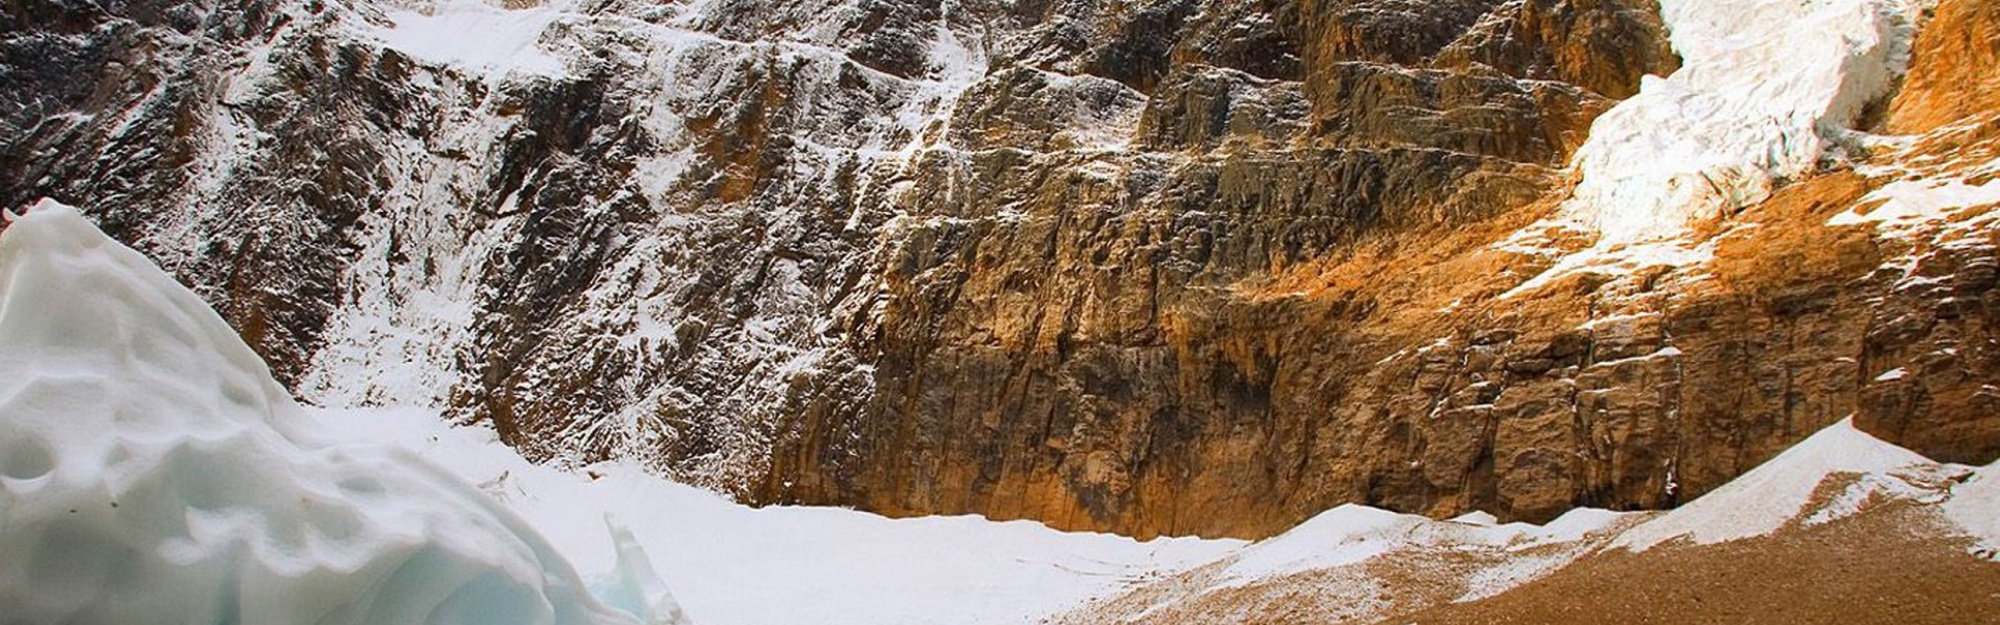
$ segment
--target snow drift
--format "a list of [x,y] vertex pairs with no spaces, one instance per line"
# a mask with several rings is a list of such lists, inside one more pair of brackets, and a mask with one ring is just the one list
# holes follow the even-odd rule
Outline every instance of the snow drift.
[[[639,622],[590,598],[573,569],[522,521],[475,490],[401,450],[338,441],[294,403],[260,360],[206,304],[140,255],[105,236],[75,210],[45,200],[0,235],[0,616],[0,621],[45,623],[474,624],[599,624]],[[671,603],[654,585],[634,581],[650,604]]]

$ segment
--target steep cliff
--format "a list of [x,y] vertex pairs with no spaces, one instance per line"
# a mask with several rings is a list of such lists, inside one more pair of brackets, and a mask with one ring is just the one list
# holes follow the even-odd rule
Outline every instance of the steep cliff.
[[[641,457],[669,475],[762,503],[834,503],[898,514],[971,512],[1133,534],[1267,535],[1344,501],[1439,515],[1480,509],[1542,520],[1572,506],[1659,507],[1687,501],[1851,411],[1865,429],[1939,459],[1988,461],[2000,448],[1995,379],[1994,137],[1994,11],[1972,0],[1946,0],[1933,11],[1887,0],[1770,4],[1756,38],[1770,55],[1824,41],[1811,63],[1757,62],[1703,43],[1731,23],[1702,8],[1751,4],[1592,0],[697,1],[104,3],[42,0],[8,4],[0,29],[0,205],[49,196],[93,207],[105,229],[162,261],[216,305],[303,399],[330,405],[428,404],[495,424],[508,442],[544,461]],[[1639,128],[1665,137],[1721,138],[1764,161],[1677,161],[1630,147],[1672,144]],[[1673,184],[1692,198],[1649,209],[1619,193]]]

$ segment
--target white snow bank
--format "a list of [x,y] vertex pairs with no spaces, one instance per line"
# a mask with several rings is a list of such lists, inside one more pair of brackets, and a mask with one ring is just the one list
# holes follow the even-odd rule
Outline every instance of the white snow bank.
[[564,14],[548,5],[510,11],[479,0],[441,0],[428,12],[391,8],[384,12],[394,25],[387,28],[365,28],[362,33],[378,39],[388,46],[420,60],[484,72],[488,77],[499,77],[511,72],[557,77],[566,71],[562,61],[537,45],[543,33]]
[[1661,0],[1662,15],[1684,66],[1668,78],[1645,77],[1640,92],[1599,117],[1573,161],[1582,178],[1564,212],[1600,231],[1606,242],[1620,243],[1674,236],[1689,222],[1765,199],[1776,181],[1811,173],[1872,102],[1888,94],[1907,65],[1916,7],[1907,0]]
[[1366,506],[1348,504],[1326,511],[1284,533],[1242,549],[1224,571],[1225,586],[1249,584],[1279,576],[1340,567],[1405,549],[1448,549],[1485,548],[1497,550],[1515,550],[1535,546],[1577,541],[1589,534],[1607,530],[1632,515],[1592,509],[1576,509],[1544,526],[1521,523],[1494,524],[1490,514],[1474,513],[1449,521],[1437,521],[1419,515],[1403,514]]
[[1495,515],[1482,511],[1475,510],[1449,519],[1449,521],[1482,527],[1498,525],[1499,521]]
[[527,519],[588,576],[613,573],[617,550],[606,537],[601,519],[607,512],[628,526],[692,621],[705,625],[851,625],[1022,624],[1128,588],[1129,584],[1208,563],[1245,544],[1239,540],[1160,539],[1144,542],[1109,534],[1060,532],[1031,521],[995,522],[975,516],[892,519],[847,509],[816,507],[747,508],[704,490],[663,480],[635,465],[605,462],[577,472],[530,464],[483,427],[453,427],[421,409],[380,409],[338,413],[348,431],[407,447],[481,487]]
[[1989,559],[2000,559],[2000,461],[1973,471],[1969,479],[1952,487],[1949,498],[1941,505],[1945,517],[1980,542],[1974,550]]
[[[1856,513],[1864,502],[1881,495],[1917,498],[1925,495],[1924,474],[1937,471],[1940,465],[1921,455],[1874,438],[1854,427],[1850,418],[1831,425],[1747,473],[1689,503],[1622,533],[1610,546],[1640,551],[1683,537],[1696,544],[1710,544],[1770,534],[1794,523],[1821,523]],[[1815,507],[1813,499],[1827,481],[1845,475],[1856,479],[1832,500]]]
[[402,451],[382,446],[333,443],[272,379],[265,365],[205,303],[143,257],[105,236],[75,210],[44,200],[0,235],[0,612],[8,622],[69,623],[445,624],[568,624],[637,622],[590,599],[570,566],[524,523],[465,484]]
[[[1366,506],[1346,504],[1319,514],[1286,532],[1243,549],[1225,571],[1226,577],[1238,583],[1250,583],[1285,574],[1336,567],[1366,560],[1414,542],[1414,535],[1430,520],[1420,516],[1403,514]],[[1483,528],[1466,524],[1467,535]]]

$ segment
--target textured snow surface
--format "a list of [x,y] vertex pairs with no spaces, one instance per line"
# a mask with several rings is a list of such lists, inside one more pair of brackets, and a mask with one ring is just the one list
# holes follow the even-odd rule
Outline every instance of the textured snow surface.
[[1606,243],[1622,243],[1677,235],[1690,220],[1709,217],[1765,199],[1778,181],[1810,173],[1838,146],[1868,105],[1891,92],[1907,64],[1915,6],[1906,0],[1661,0],[1662,14],[1684,66],[1668,78],[1646,77],[1640,92],[1598,118],[1574,160],[1582,179],[1565,211],[1601,232]]
[[[1681,537],[1701,545],[1771,534],[1793,523],[1822,523],[1858,512],[1860,504],[1882,495],[1921,499],[1943,467],[1923,456],[1875,438],[1855,428],[1850,420],[1842,420],[1810,437],[1735,480],[1691,502],[1623,533],[1611,546],[1642,551]],[[1823,501],[1814,502],[1824,487],[1843,475],[1851,480],[1841,491]]]
[[452,427],[423,411],[387,409],[335,413],[352,431],[416,452],[480,487],[522,515],[591,578],[615,569],[621,547],[613,546],[602,526],[606,513],[626,525],[693,622],[703,625],[896,625],[1025,623],[1123,589],[1134,581],[1159,577],[1212,561],[1245,544],[1236,540],[1164,539],[1143,542],[1108,534],[1058,532],[1031,521],[994,522],[974,516],[892,519],[840,508],[792,507],[748,508],[704,490],[663,480],[630,463],[602,463],[574,472],[527,463],[484,427]]
[[569,624],[638,622],[591,599],[571,567],[521,520],[472,488],[399,449],[336,441],[271,378],[265,365],[205,303],[142,256],[105,236],[73,209],[44,201],[0,235],[0,614],[11,623]]

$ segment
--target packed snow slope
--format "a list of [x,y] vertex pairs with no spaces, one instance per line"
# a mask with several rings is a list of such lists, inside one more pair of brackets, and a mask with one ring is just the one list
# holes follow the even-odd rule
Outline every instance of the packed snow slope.
[[1669,509],[1722,485],[1840,417],[1933,459],[1981,463],[1999,452],[2000,229],[1993,228],[1998,106],[1977,86],[2000,84],[1995,3],[1984,0],[279,0],[156,2],[30,0],[0,11],[0,206],[53,196],[86,207],[114,237],[145,251],[214,305],[298,397],[326,408],[416,406],[492,429],[533,460],[577,467],[615,458],[749,502],[851,506],[891,515],[974,514],[1131,535],[1270,536],[1347,502],[1443,518],[1481,509],[1503,520],[1548,521],[1576,507]]
[[0,233],[0,622],[92,624],[153,623],[575,625],[642,622],[593,600],[570,565],[520,518],[466,484],[409,454],[387,446],[337,442],[272,379],[264,363],[208,305],[141,255],[105,236],[75,209],[42,201]]

